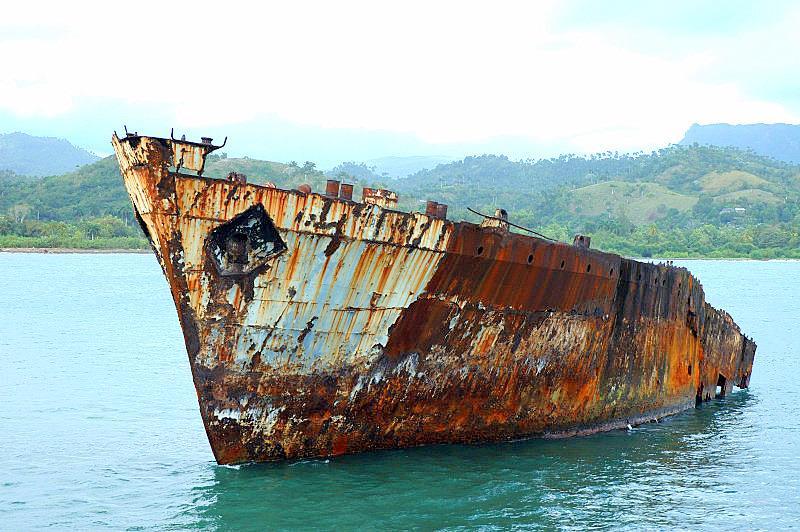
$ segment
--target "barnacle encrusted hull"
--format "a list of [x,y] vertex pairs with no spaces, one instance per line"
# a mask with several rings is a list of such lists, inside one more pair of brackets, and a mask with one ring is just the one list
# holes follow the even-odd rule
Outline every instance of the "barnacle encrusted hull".
[[112,141],[134,208],[168,280],[183,331],[202,416],[215,457],[221,464],[331,455],[435,443],[493,441],[525,437],[574,435],[634,424],[683,410],[720,393],[748,385],[756,346],[725,313],[706,304],[701,284],[684,268],[643,263],[586,248],[508,232],[504,224],[455,223],[437,215],[396,211],[392,192],[365,190],[365,203],[328,195],[248,184],[242,179],[213,179],[201,177],[205,158],[214,145],[134,135]]

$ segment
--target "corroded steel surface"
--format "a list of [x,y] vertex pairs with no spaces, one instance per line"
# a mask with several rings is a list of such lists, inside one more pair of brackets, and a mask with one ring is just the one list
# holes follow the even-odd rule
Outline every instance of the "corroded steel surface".
[[530,436],[560,437],[635,424],[685,409],[713,396],[718,384],[724,394],[734,385],[747,387],[756,348],[727,315],[705,303],[702,286],[686,269],[638,262],[586,248],[510,233],[503,224],[485,227],[429,215],[390,210],[398,198],[390,191],[365,189],[363,204],[341,198],[187,175],[179,170],[175,157],[182,157],[182,168],[202,170],[202,162],[187,164],[185,148],[207,149],[168,139],[114,136],[112,140],[136,212],[169,282],[183,331],[202,416],[217,461],[223,463],[319,456],[434,443],[492,441]]

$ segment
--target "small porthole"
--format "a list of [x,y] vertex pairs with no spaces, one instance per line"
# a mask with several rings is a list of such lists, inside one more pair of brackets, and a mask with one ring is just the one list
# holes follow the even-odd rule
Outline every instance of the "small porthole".
[[534,257],[534,255],[533,254],[529,254],[527,259],[527,263],[530,264],[532,264]]
[[483,246],[478,246],[477,251],[477,255],[480,256],[483,254],[484,250]]
[[692,364],[689,364],[688,367],[688,375],[692,375]]
[[642,279],[642,275],[640,272],[638,275],[638,280],[641,280]]
[[587,267],[586,271],[589,272],[591,271],[591,264],[588,264]]
[[565,261],[563,260],[562,259],[560,266],[561,269],[564,269],[565,265]]
[[614,274],[614,270],[612,267],[610,270],[610,276],[614,277],[613,276]]

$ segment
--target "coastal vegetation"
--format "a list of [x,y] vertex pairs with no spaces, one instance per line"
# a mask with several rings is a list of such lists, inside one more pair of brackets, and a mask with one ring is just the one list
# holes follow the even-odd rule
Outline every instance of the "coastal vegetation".
[[[467,208],[489,213],[502,206],[514,222],[560,240],[570,241],[576,232],[592,236],[593,246],[631,256],[658,257],[701,257],[800,258],[800,167],[740,149],[692,145],[676,145],[649,153],[621,154],[609,152],[587,156],[566,155],[549,159],[516,161],[497,155],[474,156],[418,172],[406,178],[396,178],[359,163],[344,163],[328,172],[320,171],[312,161],[280,163],[247,158],[229,158],[223,153],[210,155],[205,175],[224,178],[230,171],[246,174],[250,183],[272,182],[281,187],[294,187],[304,182],[321,192],[328,177],[335,177],[362,186],[384,186],[398,191],[403,209],[423,211],[427,198],[449,205],[449,218],[479,221]],[[65,174],[41,178],[21,176],[8,171],[0,172],[0,247],[147,248],[147,244],[135,222],[114,157],[108,157]]]

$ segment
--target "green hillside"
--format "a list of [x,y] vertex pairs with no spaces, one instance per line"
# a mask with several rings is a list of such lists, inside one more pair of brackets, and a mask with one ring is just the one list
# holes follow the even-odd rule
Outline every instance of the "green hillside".
[[752,173],[736,170],[724,172],[712,171],[702,177],[699,181],[700,186],[703,192],[711,194],[718,194],[748,189],[763,189],[768,190],[781,187],[776,183],[771,182]]
[[578,216],[593,217],[604,215],[610,216],[625,215],[633,224],[642,225],[664,217],[671,208],[683,213],[691,210],[698,201],[698,197],[677,193],[657,183],[634,183],[618,181],[609,181],[574,189],[569,202],[570,211]]
[[495,207],[504,207],[515,222],[568,242],[575,233],[591,234],[598,247],[628,255],[663,256],[800,257],[800,167],[738,149],[707,146],[671,146],[648,154],[598,154],[588,157],[566,155],[555,159],[515,161],[499,156],[469,157],[461,161],[418,173],[396,184],[406,196],[435,199],[449,204],[455,218],[478,219],[465,210],[469,206],[483,212],[492,212]]
[[[293,188],[303,183],[311,184],[313,190],[324,190],[327,177],[316,166],[313,162],[307,161],[301,164],[295,162],[285,163],[266,161],[248,158],[229,158],[224,155],[211,154],[207,161],[204,175],[217,178],[224,178],[231,172],[241,173],[247,176],[249,182],[261,184],[270,182],[282,188]],[[359,179],[351,180],[353,182],[359,182]]]
[[728,193],[720,194],[714,197],[715,201],[727,205],[737,205],[741,203],[764,204],[774,204],[782,202],[782,198],[773,193],[759,189],[740,189]]
[[[0,176],[0,212],[8,213],[13,206],[19,212],[25,211],[41,220],[71,221],[91,217],[110,215],[123,219],[131,217],[131,206],[114,156],[110,156],[64,175],[47,177],[34,180],[7,173],[6,177]],[[211,156],[207,162],[205,176],[223,178],[231,172],[244,173],[250,182],[262,184],[268,181],[282,187],[293,187],[306,181],[319,190],[324,189],[325,176],[310,163],[300,166],[244,158],[238,159]]]
[[[115,158],[110,156],[66,174],[41,178],[22,177],[8,171],[0,171],[0,247],[136,248],[146,249],[147,243],[134,220],[131,205]],[[205,174],[211,177],[223,178],[233,171],[245,174],[250,182],[261,184],[271,182],[283,188],[290,188],[308,182],[316,190],[324,190],[326,177],[310,161],[300,165],[293,163],[287,164],[244,158],[228,158],[223,155],[212,154],[207,161]]]
[[0,212],[6,212],[14,205],[19,212],[27,210],[30,214],[39,219],[69,221],[83,218],[110,215],[123,218],[130,213],[130,202],[122,184],[116,160],[112,157],[107,157],[96,162],[81,167],[77,170],[63,175],[46,177],[35,180],[22,180],[18,178],[0,179]]
[[265,161],[247,158],[232,158],[222,157],[211,154],[207,160],[205,174],[210,177],[222,178],[226,176],[231,172],[243,173],[247,176],[249,181],[257,183],[273,182],[285,180],[296,173],[297,168],[289,165],[275,162]]
[[[357,185],[387,185],[399,192],[401,209],[422,211],[427,199],[449,204],[449,218],[479,221],[467,208],[492,213],[498,206],[506,209],[513,221],[568,242],[575,232],[590,234],[598,247],[630,255],[683,256],[800,257],[800,167],[735,149],[694,146],[673,146],[647,154],[599,154],[587,157],[568,155],[553,159],[513,161],[504,156],[488,155],[472,157],[419,172],[405,179],[385,181],[364,164],[344,163],[335,169],[335,174]],[[144,247],[115,160],[110,157],[63,175],[31,180],[8,172],[0,174],[0,246]],[[326,176],[311,163],[281,163],[213,154],[207,162],[206,175],[221,178],[233,171],[246,174],[250,182],[271,182],[288,189],[306,181],[317,191],[323,190]]]

